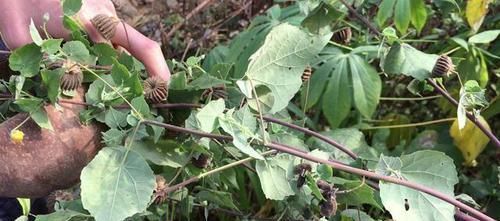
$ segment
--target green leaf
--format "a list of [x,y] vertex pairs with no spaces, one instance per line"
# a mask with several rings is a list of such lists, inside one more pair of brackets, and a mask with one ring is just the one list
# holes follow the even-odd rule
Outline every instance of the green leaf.
[[134,150],[141,155],[146,159],[157,165],[170,167],[175,168],[179,168],[187,164],[191,160],[186,152],[182,151],[182,145],[177,142],[173,140],[161,140],[156,143],[150,139],[146,139],[142,141],[138,141],[134,143]]
[[223,80],[206,73],[203,73],[201,76],[195,79],[191,82],[187,86],[196,90],[210,88],[226,84],[230,84],[231,82]]
[[[342,217],[347,217],[354,221],[374,221],[374,219],[372,218],[367,214],[365,212],[358,209],[347,209],[341,212],[341,214]],[[344,220],[343,218],[342,220]]]
[[81,174],[81,197],[84,208],[89,211],[96,221],[121,221],[137,213],[145,211],[151,199],[152,194],[155,187],[155,176],[146,161],[137,153],[122,147],[108,147],[101,150],[97,155],[83,170]]
[[311,13],[310,12],[301,24],[306,27],[312,33],[318,34],[327,32],[331,31],[330,23],[331,24],[337,20],[346,15],[335,8],[324,2],[321,2],[319,6],[314,9]]
[[65,0],[62,2],[62,6],[64,15],[68,16],[72,16],[76,14],[80,9],[82,5],[82,0]]
[[[454,206],[439,199],[422,192],[418,191],[396,184],[380,182],[380,194],[383,205],[391,214],[393,219],[398,220],[432,220],[453,221],[455,210]],[[454,197],[454,186],[458,181],[456,169],[452,159],[440,152],[427,150],[425,151],[419,151],[409,155],[403,155],[401,158],[402,165],[400,169],[392,172],[392,176],[426,186],[449,196]],[[378,168],[384,168],[384,165],[390,164],[380,162]],[[397,167],[390,169],[384,169],[387,171],[397,169]],[[407,205],[405,209],[405,202]]]
[[116,129],[117,128],[111,128],[111,129],[107,131],[102,133],[102,142],[106,144],[108,146],[115,146],[122,145],[127,134],[124,131]]
[[63,41],[63,39],[46,39],[48,40],[44,40],[41,46],[42,53],[43,52],[45,52],[51,55],[55,54],[56,53],[61,50],[61,45]]
[[105,122],[108,127],[113,128],[124,128],[126,125],[127,127],[127,118],[126,120],[128,113],[126,112],[120,111],[110,107],[105,116]]
[[[329,131],[321,132],[321,134],[334,140],[340,144],[354,151],[367,145],[365,138],[363,133],[357,129],[353,128],[346,128],[344,129],[337,129]],[[310,144],[325,152],[329,153],[330,157],[345,163],[352,163],[353,159],[345,153],[341,151],[337,148],[315,137],[311,137],[308,142]]]
[[31,209],[31,203],[29,198],[17,198],[17,200],[21,206],[22,210],[22,214],[27,216],[27,214],[28,216]]
[[197,199],[200,201],[206,201],[214,203],[220,206],[232,209],[239,210],[237,206],[235,205],[231,195],[232,194],[228,192],[218,191],[206,188],[201,188],[201,187],[196,189],[200,190],[196,195]]
[[245,95],[250,98],[254,97],[252,91],[259,86],[264,86],[270,90],[275,102],[268,104],[271,108],[269,112],[272,114],[284,109],[288,103],[298,91],[302,85],[301,76],[306,66],[312,59],[316,55],[317,55],[326,44],[330,38],[332,34],[325,36],[312,36],[296,27],[288,24],[283,24],[276,27],[270,32],[261,48],[250,57],[250,62],[245,76],[247,80],[241,80],[236,82]]
[[42,81],[47,90],[47,96],[52,104],[55,104],[59,95],[60,83],[60,78],[64,72],[62,69],[58,69],[54,70],[45,70],[41,71],[41,73]]
[[40,63],[42,59],[42,54],[40,50],[40,47],[33,43],[31,43],[17,49],[13,51],[9,57],[9,66],[11,70],[20,72],[22,76],[29,78],[35,76],[39,71],[40,67]]
[[376,20],[378,24],[380,27],[384,26],[385,23],[387,19],[391,17],[393,13],[394,7],[396,0],[383,0],[380,5],[378,12],[376,16]]
[[132,106],[144,117],[150,116],[151,114],[150,109],[146,101],[145,100],[144,96],[140,96],[135,98],[131,101]]
[[44,108],[42,107],[37,110],[30,113],[30,117],[35,121],[35,123],[42,128],[47,129],[53,131],[53,127],[50,121]]
[[403,44],[395,43],[391,48],[388,54],[386,55],[383,66],[385,73],[390,74],[402,74],[410,76],[422,81],[429,77],[436,62],[438,57],[437,55],[429,54],[424,53],[418,50],[407,44]]
[[225,103],[223,99],[218,99],[218,100],[210,102],[201,109],[196,114],[196,119],[199,123],[200,127],[197,129],[199,129],[205,132],[210,133],[217,128],[218,128],[218,120],[217,122],[218,116],[219,116],[224,113],[225,107]]
[[[348,69],[348,60],[341,58],[329,62],[325,65],[323,65],[317,70],[319,71],[325,69],[329,71],[333,70],[331,77],[328,82],[327,88],[323,95],[322,109],[325,116],[329,124],[333,127],[338,127],[342,122],[346,118],[350,111],[352,106],[352,89],[351,82],[349,78]],[[335,65],[334,69],[330,67]]]
[[409,0],[398,0],[396,3],[395,7],[394,18],[396,27],[402,34],[406,33],[408,27],[410,22],[410,18],[411,18],[410,14],[412,10]]
[[70,210],[58,210],[53,213],[45,215],[37,215],[35,221],[63,221],[82,220],[88,220],[89,216],[85,214]]
[[500,30],[489,30],[477,34],[469,38],[469,43],[480,44],[486,44],[491,42],[495,40],[500,34]]
[[76,62],[83,64],[90,64],[93,62],[93,58],[90,54],[88,49],[87,48],[82,42],[78,41],[69,41],[64,44],[62,50],[68,57],[70,59]]
[[256,119],[250,111],[247,105],[239,110],[235,114],[234,109],[232,109],[226,112],[226,114],[219,116],[219,123],[223,130],[229,134],[233,137],[233,143],[239,150],[248,155],[257,159],[263,160],[264,158],[252,147],[248,141],[248,139],[253,138],[257,138],[257,126]]
[[117,57],[117,54],[114,48],[108,44],[104,43],[97,43],[99,44],[95,44],[92,48],[93,53],[98,56],[98,61],[100,65],[112,65]]
[[464,60],[461,61],[455,70],[459,70],[458,74],[459,74],[462,81],[466,81],[473,80],[477,81],[481,87],[486,87],[489,80],[489,76],[488,69],[486,62],[482,53],[477,50],[477,48],[471,48],[471,53],[468,53]]
[[43,100],[39,98],[33,97],[29,97],[31,98],[19,98],[14,101],[14,104],[16,104],[20,111],[24,112],[28,112],[28,113],[34,110],[37,110],[42,106]]
[[33,41],[36,45],[41,46],[43,44],[43,40],[40,35],[33,21],[33,19],[31,19],[29,27],[31,37]]
[[282,155],[282,154],[277,156],[270,159],[257,161],[255,168],[259,177],[261,184],[262,189],[267,199],[277,200],[281,200],[285,199],[285,197],[294,195],[294,192],[288,180],[288,172],[293,164],[293,160],[290,160],[290,156]]
[[371,116],[375,110],[379,100],[382,87],[381,85],[382,83],[380,78],[376,70],[360,57],[356,55],[351,55],[349,61],[350,73],[351,73],[354,98],[354,103],[358,111],[366,118],[371,118]]
[[425,25],[427,18],[427,13],[424,0],[410,0],[411,14],[411,22],[416,29],[419,34]]

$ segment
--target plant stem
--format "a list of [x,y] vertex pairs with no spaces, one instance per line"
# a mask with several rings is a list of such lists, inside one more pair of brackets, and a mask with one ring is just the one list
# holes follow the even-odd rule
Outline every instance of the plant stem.
[[434,99],[442,97],[441,95],[433,95],[435,96],[421,97],[380,97],[380,100],[383,101],[418,101]]
[[286,127],[299,131],[308,135],[313,136],[337,148],[348,155],[353,159],[357,159],[358,157],[354,152],[341,144],[326,136],[314,131],[312,131],[306,128],[302,127],[286,122],[274,118],[263,116],[264,120],[274,123],[279,124]]
[[[404,186],[429,194],[453,205],[473,215],[481,220],[488,221],[493,221],[495,220],[469,206],[457,200],[453,196],[449,196],[433,189],[405,180],[399,179],[395,177],[386,176],[353,167],[341,163],[323,159],[310,155],[306,152],[297,149],[280,143],[270,143],[263,145],[271,149],[290,154],[300,158],[305,159],[317,163],[321,163],[330,166],[335,169],[373,179],[380,180]],[[190,129],[154,121],[146,120],[143,123],[156,125],[171,130],[188,133],[209,138],[225,140],[232,140],[232,137],[223,135],[212,134]],[[188,184],[200,180],[199,176],[195,176],[179,184],[172,187],[173,188],[181,188]]]
[[444,119],[440,119],[436,120],[428,121],[423,122],[406,124],[394,125],[379,126],[369,127],[364,127],[360,129],[364,130],[368,130],[383,129],[400,128],[411,127],[423,126],[440,123],[445,122],[453,121],[457,118],[446,118]]
[[0,49],[0,54],[11,54],[11,51],[1,50]]
[[260,104],[260,103],[257,92],[256,93],[256,88],[255,88],[252,80],[250,79],[249,78],[250,85],[252,88],[253,93],[255,97],[256,104],[259,118],[261,126],[260,129],[261,127],[262,140],[265,145],[267,142],[265,130],[264,123],[263,115],[262,114],[262,110]]
[[469,206],[457,200],[453,196],[449,196],[438,191],[432,188],[427,187],[405,180],[399,179],[395,177],[386,176],[378,174],[372,172],[333,162],[316,157],[299,151],[294,148],[281,144],[276,143],[272,143],[265,146],[275,150],[293,155],[303,159],[309,160],[314,162],[328,165],[335,169],[350,173],[359,175],[378,180],[382,180],[388,182],[404,186],[429,194],[453,205],[473,215],[481,220],[488,221],[493,221],[495,220]]
[[382,34],[364,17],[359,14],[353,7],[344,0],[339,0],[343,5],[347,7],[347,8],[352,14],[366,25],[368,29],[372,31],[374,33],[378,35]]
[[331,44],[340,48],[341,48],[351,51],[353,50],[353,48],[340,44],[337,43],[333,41],[329,41],[329,44]]
[[[252,157],[248,157],[220,167],[219,167],[201,174],[197,176],[192,177],[180,183],[173,186],[169,187],[165,190],[167,193],[178,190],[179,189],[185,186],[198,181],[203,178],[211,175],[225,170],[231,168],[244,164],[251,161],[255,160],[256,159]],[[260,155],[264,156],[272,154],[276,152],[275,150],[271,150],[263,153]]]
[[[500,149],[500,142],[496,135],[494,134],[483,125],[476,117],[469,113],[466,113],[467,118],[471,121],[487,136],[488,136],[495,146]],[[455,106],[458,107],[458,102],[448,93],[441,87],[432,79],[428,77],[427,82],[430,84],[443,96],[451,103]]]

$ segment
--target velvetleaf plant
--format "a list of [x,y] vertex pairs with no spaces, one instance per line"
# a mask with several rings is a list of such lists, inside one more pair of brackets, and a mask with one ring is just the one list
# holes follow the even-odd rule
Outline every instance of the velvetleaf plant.
[[[27,112],[41,128],[50,129],[51,125],[42,107],[48,103],[55,105],[74,95],[76,85],[87,84],[85,110],[80,113],[82,123],[101,122],[109,128],[102,135],[103,148],[81,174],[81,199],[60,206],[54,214],[38,216],[36,220],[86,220],[109,221],[159,219],[177,214],[178,219],[191,218],[194,205],[209,210],[224,209],[245,216],[243,212],[252,211],[252,199],[261,205],[268,205],[276,211],[274,218],[335,220],[334,216],[355,219],[372,220],[374,215],[399,220],[453,220],[457,208],[480,220],[494,220],[454,198],[455,185],[459,182],[455,160],[440,151],[422,148],[398,155],[370,146],[362,132],[363,125],[354,128],[354,122],[373,118],[380,101],[383,85],[381,72],[391,76],[408,76],[428,84],[436,82],[433,73],[440,55],[421,52],[394,31],[384,31],[381,36],[353,27],[341,27],[348,14],[348,8],[340,2],[320,1],[299,1],[287,7],[273,6],[263,15],[258,17],[227,46],[217,47],[204,56],[168,62],[174,74],[168,86],[145,77],[143,65],[127,54],[118,54],[110,45],[90,43],[76,20],[71,17],[81,8],[81,0],[62,0],[65,26],[71,31],[73,40],[65,42],[61,39],[42,39],[33,25],[30,29],[34,43],[13,51],[9,59],[11,69],[20,73],[4,83],[13,98],[12,107],[15,112]],[[408,8],[402,1],[383,0],[383,4],[395,7],[396,28],[403,34],[407,32],[410,23],[420,32],[426,22],[423,1],[409,1],[419,6],[408,20],[402,20],[400,8]],[[464,119],[468,111],[476,112],[486,105],[484,91],[476,81],[466,81],[458,106],[465,111],[458,119]],[[316,128],[329,127],[334,130],[317,133],[297,125],[305,123]],[[22,131],[13,130],[11,135],[14,142],[22,142]],[[392,13],[391,8],[391,13],[377,16],[379,24],[383,26]],[[102,16],[94,20],[96,27],[106,22],[120,23],[116,20],[108,21]],[[221,87],[225,91],[224,96],[207,96]],[[355,35],[364,35],[377,43],[363,42]],[[308,118],[307,111],[316,111],[316,120]],[[297,172],[297,165],[310,165]],[[324,117],[327,123],[319,124],[319,117]],[[309,76],[303,80],[304,69]],[[102,28],[106,35],[113,32]],[[367,177],[381,182],[372,183]],[[70,206],[81,203],[81,207]],[[335,16],[328,12],[340,13]]]

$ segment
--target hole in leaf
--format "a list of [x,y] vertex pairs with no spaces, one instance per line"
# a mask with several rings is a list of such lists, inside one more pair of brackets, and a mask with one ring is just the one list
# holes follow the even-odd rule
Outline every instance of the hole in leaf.
[[408,211],[410,207],[408,201],[408,199],[404,199],[405,202],[404,207],[405,205],[405,210]]
[[292,68],[293,67],[288,67],[288,70],[291,70]]

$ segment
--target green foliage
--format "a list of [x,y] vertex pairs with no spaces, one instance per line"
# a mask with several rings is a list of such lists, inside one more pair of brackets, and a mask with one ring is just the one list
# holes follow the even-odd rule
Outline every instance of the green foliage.
[[[347,1],[356,7],[357,12],[384,27],[381,36],[373,36],[339,1],[299,0],[287,7],[273,6],[263,15],[258,16],[227,45],[221,44],[206,54],[189,57],[184,61],[168,60],[173,75],[169,82],[169,103],[193,103],[204,105],[194,110],[157,108],[146,101],[142,84],[145,77],[143,65],[128,54],[118,54],[111,45],[91,43],[79,23],[72,18],[80,9],[82,0],[62,0],[64,26],[70,31],[72,39],[63,43],[63,39],[43,39],[32,22],[28,28],[34,43],[14,50],[9,59],[11,69],[19,73],[0,85],[1,92],[10,92],[14,97],[0,106],[0,110],[8,116],[17,112],[26,112],[42,129],[53,129],[44,107],[49,103],[60,109],[57,103],[76,92],[60,91],[60,78],[70,67],[48,68],[55,62],[68,62],[81,68],[88,88],[80,118],[83,124],[103,123],[102,142],[104,147],[81,174],[81,201],[63,202],[54,214],[38,216],[36,220],[154,220],[177,219],[197,219],[198,210],[214,219],[226,219],[218,210],[245,216],[258,212],[266,218],[316,220],[326,196],[317,185],[319,179],[331,184],[338,204],[336,218],[326,217],[322,219],[359,220],[390,220],[387,209],[394,220],[452,220],[454,211],[452,206],[427,194],[394,184],[380,181],[380,193],[368,185],[368,179],[356,177],[326,165],[310,162],[282,152],[271,155],[263,155],[269,142],[286,144],[319,159],[339,161],[347,165],[428,186],[452,197],[458,180],[456,166],[464,160],[456,155],[455,145],[448,134],[448,124],[439,125],[416,136],[418,129],[410,123],[448,116],[444,108],[441,114],[431,108],[444,106],[440,100],[407,102],[403,104],[379,104],[382,96],[394,103],[412,94],[428,96],[432,88],[423,81],[429,78],[439,54],[448,54],[452,59],[464,87],[455,75],[437,80],[450,92],[459,91],[458,121],[464,121],[467,110],[479,116],[481,110],[487,107],[490,94],[498,95],[489,75],[497,71],[498,30],[484,23],[482,32],[473,35],[450,3],[457,4],[452,0],[435,1],[431,7],[422,0]],[[356,160],[329,144],[313,136],[303,134],[282,125],[261,122],[260,114],[301,126],[306,125],[351,150],[359,156]],[[483,205],[485,199],[497,202],[495,193],[480,187],[493,185],[469,180],[468,175],[496,177],[497,173],[476,172],[484,168],[460,174],[462,181],[455,191],[482,190],[477,204]],[[230,136],[233,140],[213,139],[181,133],[173,126],[166,128],[149,124],[146,120],[173,124],[194,131]],[[352,41],[343,45],[333,40],[331,32],[347,26],[352,28]],[[172,191],[165,187],[190,179],[199,181]],[[490,119],[495,118],[497,99],[486,113]],[[313,70],[309,80],[302,80],[304,69],[310,65]],[[302,163],[310,164],[310,171],[296,171],[296,166]],[[166,178],[163,188],[155,183],[155,175]],[[205,157],[208,162],[200,167],[195,161]],[[216,89],[224,91],[222,99],[213,94]],[[439,25],[427,21],[427,17],[440,20]],[[109,71],[93,70],[103,66],[111,67]],[[410,124],[390,129],[385,128],[396,124]],[[297,186],[299,179],[305,180],[303,186]],[[156,204],[163,197],[168,197],[167,201]]]
[[[458,183],[457,173],[452,159],[440,152],[432,151],[421,151],[408,155],[404,155],[400,157],[388,157],[382,156],[377,168],[377,173],[388,175],[427,186],[439,191],[449,196],[453,196],[454,185]],[[439,199],[425,193],[419,192],[409,188],[385,182],[379,183],[380,191],[380,197],[385,208],[391,213],[392,217],[396,219],[415,220],[454,220],[455,207]],[[407,202],[408,207],[404,206]]]
[[147,207],[154,189],[155,181],[154,175],[147,163],[139,154],[124,147],[107,147],[100,151],[91,163],[82,171],[81,178],[82,199],[83,205],[97,221],[103,220],[110,221],[120,221],[136,213],[144,211]]

